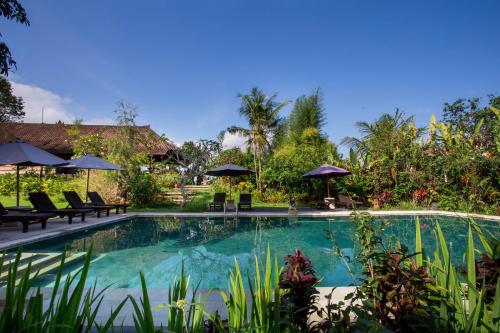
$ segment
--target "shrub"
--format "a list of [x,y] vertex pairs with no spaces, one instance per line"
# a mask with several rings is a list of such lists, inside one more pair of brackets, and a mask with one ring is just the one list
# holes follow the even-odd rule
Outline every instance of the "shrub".
[[139,173],[134,176],[135,177],[130,179],[129,186],[129,191],[128,193],[131,204],[135,207],[141,208],[146,206],[154,201],[156,197],[159,192],[159,189],[157,184],[149,173]]

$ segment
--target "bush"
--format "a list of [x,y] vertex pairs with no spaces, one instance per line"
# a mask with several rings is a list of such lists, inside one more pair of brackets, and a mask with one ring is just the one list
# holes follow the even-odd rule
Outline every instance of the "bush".
[[16,175],[12,173],[8,174],[4,174],[0,175],[0,195],[7,196],[11,195],[11,194],[15,193],[16,189]]
[[159,188],[157,183],[154,180],[151,174],[145,173],[140,173],[135,175],[131,180],[129,184],[129,193],[128,191],[130,201],[133,206],[138,208],[142,208],[153,202],[159,192]]

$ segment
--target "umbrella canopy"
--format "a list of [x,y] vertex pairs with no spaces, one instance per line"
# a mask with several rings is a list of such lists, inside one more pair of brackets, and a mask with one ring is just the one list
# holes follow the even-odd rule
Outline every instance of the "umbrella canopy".
[[326,164],[325,164],[303,175],[304,178],[327,178],[327,191],[328,197],[330,197],[329,184],[329,178],[335,178],[349,175],[351,172],[342,168]]
[[326,164],[323,165],[303,175],[304,178],[332,178],[345,176],[351,174],[351,172],[342,168]]
[[248,175],[254,173],[253,171],[234,164],[227,164],[210,170],[206,172],[207,175],[214,176],[231,176],[229,177],[235,176]]
[[65,165],[61,168],[76,169],[87,169],[87,182],[86,195],[86,199],[88,199],[88,195],[90,178],[90,170],[93,169],[105,170],[109,170],[124,171],[121,167],[115,165],[107,161],[92,155],[86,155],[81,157],[69,160],[67,165]]
[[[234,164],[227,164],[210,170],[206,172],[207,175],[214,176],[221,176],[234,177],[238,176],[247,175],[254,173],[253,171]],[[231,195],[232,185],[230,182],[230,197]]]
[[121,167],[115,165],[107,161],[92,155],[86,155],[81,157],[69,160],[67,164],[63,166],[63,168],[84,169],[92,169],[109,170],[124,171]]
[[14,140],[0,145],[0,165],[16,165],[16,182],[17,191],[16,202],[19,207],[19,194],[20,190],[19,179],[19,166],[54,166],[66,164],[68,162],[48,152],[33,146],[20,140]]
[[32,166],[51,165],[49,166],[67,164],[67,161],[39,148],[33,146],[20,140],[14,140],[0,145],[0,165]]

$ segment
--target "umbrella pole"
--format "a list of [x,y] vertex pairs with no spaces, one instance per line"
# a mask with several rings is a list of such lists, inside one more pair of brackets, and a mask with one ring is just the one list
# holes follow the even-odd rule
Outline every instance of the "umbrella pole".
[[330,179],[331,178],[327,177],[327,194],[330,199],[329,183]]
[[87,171],[87,179],[86,194],[86,200],[84,201],[88,202],[88,197],[89,185],[90,173],[90,169],[87,169],[88,173]]
[[19,169],[19,165],[17,165],[16,168],[16,184],[17,190],[16,201],[16,205],[19,206],[20,204],[20,178]]

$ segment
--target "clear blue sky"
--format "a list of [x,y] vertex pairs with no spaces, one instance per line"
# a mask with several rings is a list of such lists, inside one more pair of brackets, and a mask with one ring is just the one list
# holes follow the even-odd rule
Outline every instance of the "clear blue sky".
[[443,103],[461,97],[484,97],[490,93],[500,93],[500,1],[254,1],[232,0],[192,1],[22,1],[32,22],[30,28],[3,21],[1,30],[20,68],[11,78],[14,82],[47,90],[62,98],[63,111],[87,120],[111,119],[117,100],[124,99],[138,105],[141,121],[178,142],[200,138],[213,138],[229,125],[244,123],[237,113],[239,102],[236,96],[256,85],[268,92],[279,92],[279,99],[293,99],[320,86],[323,90],[328,119],[326,132],[336,143],[345,136],[355,134],[354,121],[371,120],[398,107],[415,116],[419,124],[426,124],[432,111],[439,114]]

